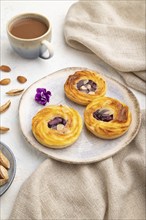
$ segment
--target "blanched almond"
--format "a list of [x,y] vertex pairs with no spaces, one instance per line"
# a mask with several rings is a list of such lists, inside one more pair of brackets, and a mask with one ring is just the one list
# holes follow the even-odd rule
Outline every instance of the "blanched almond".
[[25,90],[23,89],[15,89],[11,90],[5,93],[11,96],[21,95],[20,94]]
[[7,101],[4,105],[0,106],[0,113],[4,112],[10,107],[11,103],[10,99],[9,101]]
[[79,87],[82,89],[80,90],[86,90],[88,89],[84,86]]
[[1,71],[6,72],[10,72],[11,70],[11,68],[10,67],[5,65],[1,65],[0,68]]
[[6,85],[10,84],[11,80],[12,79],[6,78],[4,80],[3,78],[0,82],[0,85]]
[[88,83],[90,81],[88,80],[84,80],[83,83],[84,85]]
[[23,76],[18,76],[17,78],[18,82],[23,83],[24,83],[28,80]]
[[87,94],[94,95],[95,95],[95,92],[93,91],[91,91]]
[[5,127],[0,127],[0,134],[6,133],[6,132],[10,130],[9,128]]
[[64,129],[64,125],[62,124],[58,124],[57,126],[57,130],[60,131]]
[[91,85],[89,83],[87,86],[87,89],[91,90],[89,89],[91,89]]

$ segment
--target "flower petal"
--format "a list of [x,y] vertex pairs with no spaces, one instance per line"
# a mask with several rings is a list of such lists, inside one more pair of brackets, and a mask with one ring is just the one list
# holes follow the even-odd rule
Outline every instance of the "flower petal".
[[46,92],[46,89],[45,88],[37,88],[36,91],[38,93],[44,92],[42,93]]
[[51,92],[46,90],[45,88],[37,88],[36,91],[37,92],[35,96],[35,101],[42,105],[44,105],[48,102],[50,101]]

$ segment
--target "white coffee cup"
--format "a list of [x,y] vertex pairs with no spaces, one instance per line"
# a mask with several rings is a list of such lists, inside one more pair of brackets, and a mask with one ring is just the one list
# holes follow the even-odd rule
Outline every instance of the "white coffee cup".
[[[53,48],[51,44],[52,28],[51,24],[47,17],[44,16],[36,13],[24,13],[26,14],[21,14],[14,17],[8,22],[7,27],[7,32],[8,38],[12,47],[15,51],[16,53],[25,58],[30,59],[35,59],[39,57],[43,59],[48,59],[52,57],[53,55]],[[40,32],[38,33],[42,35],[37,35],[37,34],[33,32]],[[24,37],[28,34],[30,34],[30,36]],[[46,28],[45,30],[41,30],[45,27]],[[48,51],[47,56],[45,51]],[[40,26],[34,26],[37,24],[38,25],[39,24]],[[35,22],[35,25],[33,25],[33,22]],[[28,26],[30,28],[27,30]],[[24,25],[26,26],[22,26],[22,24]],[[23,33],[24,31],[25,29],[25,33]]]

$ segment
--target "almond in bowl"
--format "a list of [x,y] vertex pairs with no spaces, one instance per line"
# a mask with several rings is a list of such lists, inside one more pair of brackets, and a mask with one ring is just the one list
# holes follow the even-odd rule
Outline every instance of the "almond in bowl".
[[0,186],[1,186],[8,182],[9,178],[8,169],[10,169],[10,163],[8,159],[2,152],[1,150],[0,153]]

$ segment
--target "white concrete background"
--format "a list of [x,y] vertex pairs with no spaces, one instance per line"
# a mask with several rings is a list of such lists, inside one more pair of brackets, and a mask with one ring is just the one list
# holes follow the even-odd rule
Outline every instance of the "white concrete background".
[[[1,0],[1,16],[0,35],[1,50],[0,57],[1,65],[9,65],[12,70],[10,73],[5,73],[1,72],[1,78],[5,78],[10,77],[12,81],[10,85],[6,86],[1,86],[1,104],[4,104],[9,98],[5,93],[8,90],[16,88],[26,88],[37,80],[51,73],[63,68],[75,66],[85,67],[97,70],[111,76],[112,77],[118,79],[120,78],[116,72],[112,68],[108,68],[108,72],[105,64],[101,61],[93,54],[84,53],[73,49],[66,45],[65,40],[64,42],[63,27],[65,17],[69,8],[75,1],[49,1],[51,0],[45,1],[31,1],[27,0],[7,1]],[[37,59],[35,60],[27,60],[20,57],[14,53],[9,44],[6,32],[6,25],[10,18],[18,14],[28,12],[33,12],[40,13],[48,17],[53,25],[52,43],[54,48],[54,54],[53,58],[46,60]],[[10,108],[8,111],[1,115],[1,125],[10,127],[10,131],[8,133],[1,135],[0,140],[10,147],[16,157],[17,169],[15,178],[11,186],[5,194],[1,197],[0,204],[0,216],[2,220],[7,219],[11,211],[16,197],[21,185],[31,174],[47,157],[33,149],[26,141],[23,136],[19,126],[18,109],[19,102],[21,95],[16,97],[10,97],[12,103]],[[140,104],[141,109],[145,108],[145,96],[138,92],[132,90],[138,99]],[[28,79],[27,83],[22,85],[18,83],[16,79],[18,75],[24,75]]]

